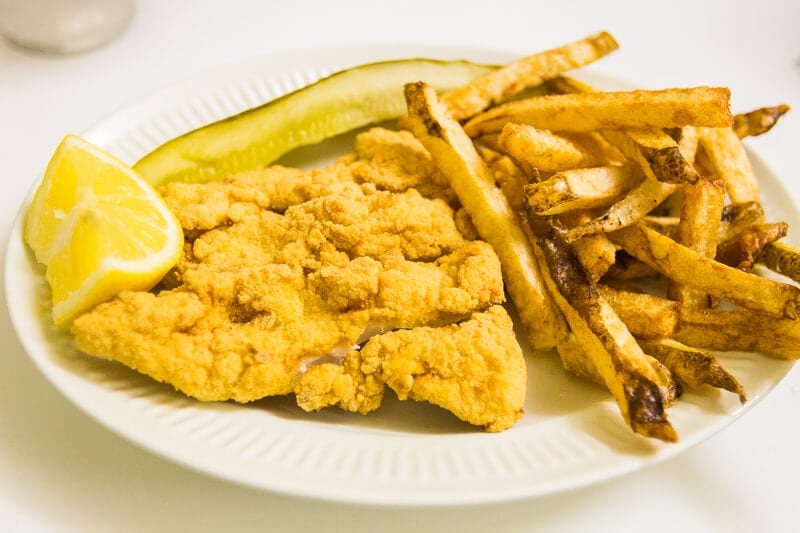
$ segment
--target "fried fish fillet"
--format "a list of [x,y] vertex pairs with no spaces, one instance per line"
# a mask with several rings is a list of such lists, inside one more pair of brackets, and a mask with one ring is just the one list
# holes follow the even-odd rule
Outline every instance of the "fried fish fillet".
[[[370,334],[391,329],[450,324],[505,300],[499,262],[491,246],[481,241],[467,241],[455,227],[452,208],[442,199],[426,199],[413,188],[400,193],[378,190],[374,184],[335,178],[320,186],[321,195],[294,204],[288,201],[297,190],[282,184],[287,193],[278,210],[275,198],[261,199],[256,176],[234,177],[221,183],[164,188],[163,194],[189,231],[183,256],[156,293],[128,292],[76,319],[72,328],[78,347],[86,353],[118,361],[201,400],[234,400],[242,402],[293,391],[298,376],[310,362],[331,354],[339,358]],[[265,190],[273,186],[276,178],[271,172],[261,172]],[[322,173],[299,179],[316,188]],[[207,202],[202,209],[188,198]],[[351,171],[338,168],[339,177]],[[210,201],[217,195],[225,201]]]
[[441,327],[421,327],[390,332],[371,338],[361,350],[350,350],[341,365],[328,363],[313,366],[301,377],[296,391],[298,404],[305,410],[317,410],[330,405],[339,405],[342,409],[364,413],[374,410],[380,405],[385,383],[401,398],[429,402],[451,411],[461,420],[484,427],[488,431],[502,431],[513,425],[524,413],[526,378],[525,362],[519,345],[514,334],[512,321],[503,307],[498,305],[474,314],[466,321]]

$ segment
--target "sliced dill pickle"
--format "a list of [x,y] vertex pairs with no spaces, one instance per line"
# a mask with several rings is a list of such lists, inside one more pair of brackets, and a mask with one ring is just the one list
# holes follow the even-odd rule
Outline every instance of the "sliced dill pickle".
[[366,64],[339,72],[262,105],[191,131],[167,142],[139,160],[133,168],[150,183],[157,186],[171,181],[208,182],[233,173],[269,164],[294,148],[312,144],[342,133],[376,122],[398,117],[405,112],[404,83],[422,80],[442,92],[465,84],[496,67],[463,61],[445,61],[426,59],[404,59]]

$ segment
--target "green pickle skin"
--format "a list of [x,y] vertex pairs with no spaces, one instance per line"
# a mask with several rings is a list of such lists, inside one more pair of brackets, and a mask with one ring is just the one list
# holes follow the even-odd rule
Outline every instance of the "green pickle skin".
[[405,112],[403,84],[422,80],[440,91],[451,90],[496,68],[467,61],[450,61],[416,58],[369,63],[341,71],[261,105],[199,128],[164,143],[135,163],[134,170],[153,186],[177,181],[195,183],[209,182],[231,174],[270,164],[288,152],[370,124],[398,117]]

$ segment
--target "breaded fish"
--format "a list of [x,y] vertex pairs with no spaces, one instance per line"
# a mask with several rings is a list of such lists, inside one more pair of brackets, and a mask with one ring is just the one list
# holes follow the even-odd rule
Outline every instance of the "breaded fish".
[[[421,145],[407,133],[376,129],[359,135],[362,153],[344,157],[327,168],[309,171],[279,167],[263,168],[207,184],[169,184],[159,191],[184,227],[186,238],[182,259],[152,292],[125,292],[75,320],[72,328],[78,347],[86,353],[123,363],[202,401],[247,401],[294,392],[309,367],[317,377],[321,368],[335,367],[337,372],[363,372],[367,359],[357,369],[357,357],[366,357],[374,370],[358,382],[358,405],[348,410],[365,412],[379,406],[385,381],[402,396],[431,401],[453,411],[460,418],[496,431],[510,426],[520,413],[526,373],[510,321],[498,305],[506,300],[499,261],[490,244],[465,238],[457,227],[447,191],[435,181]],[[404,360],[437,370],[405,390],[396,385],[407,378],[394,366]],[[431,199],[421,195],[416,186],[426,182]],[[453,378],[442,379],[447,368],[455,372]],[[399,156],[405,163],[389,164]],[[336,364],[315,364],[332,359]]]
[[409,330],[399,330],[372,337],[361,350],[351,350],[341,365],[328,363],[310,367],[301,378],[297,388],[297,402],[305,410],[317,410],[330,405],[339,405],[342,409],[364,413],[376,409],[380,404],[386,383],[402,400],[409,398],[429,402],[451,411],[461,420],[484,427],[488,431],[502,431],[513,425],[523,414],[526,386],[526,370],[522,351],[514,335],[512,321],[503,307],[498,305],[474,314],[468,321],[441,327],[420,327]]

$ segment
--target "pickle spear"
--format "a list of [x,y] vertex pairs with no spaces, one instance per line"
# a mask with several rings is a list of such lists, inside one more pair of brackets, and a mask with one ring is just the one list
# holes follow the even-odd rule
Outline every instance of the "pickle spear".
[[269,164],[294,148],[315,143],[336,135],[376,122],[398,117],[405,112],[404,83],[422,80],[442,92],[461,86],[496,67],[463,61],[445,61],[426,59],[406,59],[371,63],[344,70],[259,106],[199,128],[166,142],[138,161],[133,167],[144,179],[155,186],[175,181],[190,182],[207,182],[238,172]]

